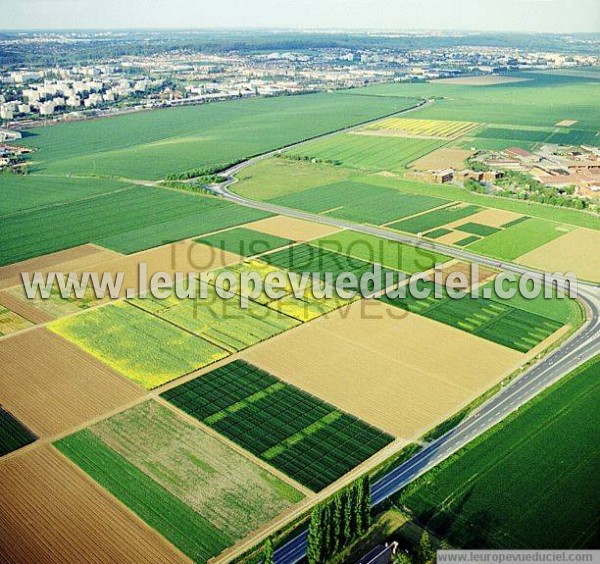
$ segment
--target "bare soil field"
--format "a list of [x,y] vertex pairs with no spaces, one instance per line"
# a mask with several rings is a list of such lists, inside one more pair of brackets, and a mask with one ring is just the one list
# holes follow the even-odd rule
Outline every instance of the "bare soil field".
[[[473,283],[472,279],[471,264],[458,261],[452,261],[445,264],[441,272],[444,286],[447,282],[448,276],[452,273],[463,273],[466,277],[469,289]],[[496,272],[490,269],[483,267],[479,267],[479,285],[483,284],[487,281],[496,276]],[[460,284],[453,284],[453,287],[459,289]]]
[[516,259],[517,263],[552,272],[565,272],[572,271],[580,278],[595,282],[600,282],[600,259],[598,261],[600,245],[600,232],[590,229],[578,228],[532,251],[521,256]]
[[43,447],[0,463],[0,496],[3,502],[0,506],[0,562],[80,562],[84,563],[113,562],[154,562],[177,563],[189,561],[186,557],[127,509],[52,448]]
[[565,119],[567,120],[563,120],[555,124],[556,126],[561,127],[569,127],[573,126],[578,123],[577,120],[573,120]]
[[[431,320],[404,312],[394,311],[381,302],[363,300],[309,324],[299,327],[254,348],[241,356],[246,360],[348,412],[400,438],[413,440],[469,403],[490,387],[514,371],[527,358],[523,354]],[[431,342],[439,344],[432,349]]]
[[436,150],[429,154],[409,164],[409,168],[419,171],[438,170],[450,168],[457,169],[463,169],[465,166],[464,161],[473,155],[473,151],[460,149],[446,148],[442,148]]
[[78,348],[43,328],[37,328],[2,340],[0,351],[0,397],[3,405],[37,435],[43,437],[63,432],[101,415],[142,396],[144,391]]
[[288,238],[301,242],[333,234],[341,230],[335,227],[303,220],[284,216],[276,216],[244,225],[246,227],[252,229],[271,235]]
[[16,297],[11,293],[5,291],[0,293],[0,305],[6,307],[34,324],[39,324],[47,322],[53,319],[53,317],[47,313],[33,306],[29,303]]
[[486,76],[460,77],[456,78],[441,79],[430,81],[434,83],[479,86],[489,86],[521,82],[527,81],[528,79],[505,76],[494,76],[488,75]]
[[472,215],[467,219],[462,219],[443,226],[441,227],[452,229],[468,222],[476,223],[498,228],[505,224],[520,218],[523,215],[503,210],[489,208]]
[[44,272],[55,271],[62,272],[79,271],[88,268],[95,264],[124,256],[119,253],[91,244],[87,244],[39,257],[0,268],[0,290],[21,284],[21,272]]

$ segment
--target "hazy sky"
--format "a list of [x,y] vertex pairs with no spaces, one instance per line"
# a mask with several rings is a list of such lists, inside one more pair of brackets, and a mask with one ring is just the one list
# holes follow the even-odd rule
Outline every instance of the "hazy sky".
[[285,27],[316,28],[445,29],[493,31],[600,32],[600,0],[0,0],[1,15],[0,29],[139,28]]

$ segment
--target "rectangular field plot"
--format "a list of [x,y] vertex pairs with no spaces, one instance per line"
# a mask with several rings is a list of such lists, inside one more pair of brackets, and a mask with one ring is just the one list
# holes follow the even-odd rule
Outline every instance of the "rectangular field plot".
[[78,347],[42,328],[36,328],[3,340],[0,349],[0,396],[3,406],[36,435],[44,437],[62,433],[135,400],[143,395],[143,390],[130,381],[109,368]]
[[501,259],[512,260],[543,245],[561,237],[575,229],[572,227],[558,224],[536,218],[532,218],[528,220],[493,234],[471,245],[469,249],[475,252]]
[[365,127],[365,131],[390,132],[407,135],[425,137],[454,138],[467,134],[479,125],[478,123],[443,120],[413,119],[390,117],[376,122]]
[[35,441],[36,436],[12,415],[0,406],[0,457]]
[[447,256],[397,242],[353,231],[342,231],[342,232],[314,241],[310,244],[316,247],[355,257],[373,263],[377,263],[385,267],[402,271],[410,274],[417,272],[426,271],[434,267],[436,263],[442,263],[450,259]]
[[225,299],[219,297],[214,286],[208,286],[206,298],[159,300],[153,297],[131,300],[135,305],[157,316],[199,336],[229,352],[239,351],[298,325],[298,321],[257,303],[247,300],[247,307],[241,307],[239,298]]
[[[35,208],[3,218],[0,224],[0,238],[3,242],[0,257],[0,265],[5,265],[91,242],[126,254],[217,230],[268,217],[268,213],[241,207],[212,197],[141,186],[131,186],[122,190],[85,199],[71,201],[59,206]],[[40,236],[39,225],[54,226]]]
[[360,223],[368,223],[376,225],[381,225],[397,219],[420,213],[451,202],[439,197],[416,194],[354,181],[345,181],[313,188],[297,193],[271,199],[268,201],[284,206],[311,212],[322,213]]
[[[57,563],[80,562],[160,562],[166,564],[180,564],[187,561],[186,557],[162,536],[143,522],[50,446],[42,446],[26,453],[0,461],[0,528],[2,535],[0,546],[0,562],[50,562]],[[121,487],[125,488],[131,478],[122,475],[123,481]]]
[[547,143],[565,145],[583,145],[583,144],[599,146],[600,144],[600,138],[596,131],[589,131],[572,129],[570,130],[562,130],[551,134],[546,141]]
[[[277,288],[283,295],[279,298],[270,297],[265,290],[258,296],[253,294],[248,298],[249,293],[240,288],[237,293],[245,295],[250,304],[248,309],[259,313],[258,317],[271,323],[276,322],[278,326],[284,326],[288,328],[289,324],[294,325],[294,320],[304,322],[314,319],[354,301],[337,297],[334,292],[333,297],[328,299],[317,297],[313,294],[312,280],[307,278],[305,291],[300,287],[294,289],[288,279],[284,289]],[[269,273],[280,273],[284,275],[288,274],[285,268],[278,267],[255,259],[226,268],[229,272],[233,273],[239,286],[242,275],[246,275],[250,272],[257,272],[263,281]],[[252,303],[265,305],[269,310],[253,308]],[[231,309],[237,307],[233,304],[225,307]]]
[[301,483],[316,491],[322,489],[393,441],[393,437],[292,386],[284,383],[268,373],[242,361],[235,361],[162,394],[163,398],[210,426]]
[[85,312],[81,315],[65,318],[49,325],[50,330],[74,343],[109,366],[146,388],[151,389],[227,356],[228,352],[204,339],[191,334],[149,314],[125,302],[119,302]]
[[[391,299],[385,296],[380,299],[384,302],[418,314],[521,352],[529,351],[562,327],[563,324],[542,316],[482,297],[478,298],[466,297],[456,300],[445,297],[437,299],[431,295],[423,301],[412,297]],[[433,290],[433,283],[428,285]]]
[[387,225],[388,228],[394,229],[411,233],[421,233],[436,228],[440,227],[475,214],[481,210],[480,206],[473,205],[458,204],[433,211],[404,220]]
[[485,237],[500,231],[500,229],[479,223],[471,222],[466,223],[456,227],[456,230],[480,236]]
[[[336,277],[342,273],[354,273],[360,281],[360,277],[364,274],[373,271],[374,265],[370,262],[308,244],[304,244],[267,255],[261,258],[268,264],[299,274],[304,272],[313,273],[319,273],[323,276],[331,273],[333,283]],[[371,290],[376,291],[381,290],[387,282],[386,277],[394,283],[399,279],[397,271],[382,269],[382,285],[375,284]]]
[[0,337],[32,326],[30,322],[11,310],[1,305],[0,306]]
[[357,169],[379,171],[386,170],[399,172],[403,170],[407,164],[440,147],[442,141],[427,139],[415,139],[353,134],[341,134],[319,140],[292,150],[288,154],[296,157],[328,161]]
[[248,257],[267,252],[278,248],[287,246],[295,242],[290,239],[268,234],[243,227],[239,227],[197,239],[194,241],[201,243],[242,256]]
[[150,525],[196,562],[204,562],[273,518],[303,497],[299,492],[185,419],[173,410],[154,401],[149,401],[110,418],[58,442],[56,447]]
[[477,137],[495,139],[502,139],[519,141],[540,142],[544,142],[549,137],[551,130],[540,130],[511,128],[505,128],[489,127],[478,133],[474,136]]
[[285,216],[276,216],[248,224],[247,227],[262,233],[284,238],[290,238],[302,242],[331,234],[339,231],[339,228],[333,226],[299,219]]
[[[600,438],[600,357],[566,377],[501,423],[412,484],[401,494],[399,502],[420,522],[455,546],[462,548],[512,549],[591,549],[599,546],[598,511],[600,504],[600,451],[596,448]],[[488,526],[482,527],[482,515],[489,516]],[[536,492],[526,496],[524,492]]]
[[520,366],[526,358],[522,353],[426,318],[401,311],[376,300],[360,300],[344,309],[344,315],[327,315],[309,324],[245,351],[241,357],[256,366],[387,433],[406,441],[414,440],[461,409]]

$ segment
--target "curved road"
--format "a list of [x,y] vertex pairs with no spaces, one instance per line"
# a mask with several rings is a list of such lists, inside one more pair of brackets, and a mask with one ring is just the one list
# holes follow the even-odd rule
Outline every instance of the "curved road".
[[[580,282],[578,286],[578,297],[585,307],[588,319],[584,325],[557,349],[527,370],[454,428],[424,448],[408,460],[391,471],[372,485],[372,496],[373,506],[380,503],[482,434],[544,390],[587,360],[600,353],[600,287]],[[543,281],[543,273],[512,263],[500,263],[496,260],[442,244],[368,225],[359,225],[342,220],[248,199],[233,193],[227,188],[238,180],[233,176],[241,170],[280,151],[279,150],[250,159],[223,172],[227,180],[222,185],[207,187],[214,193],[237,204],[278,214],[330,225],[413,245],[461,259],[520,275],[524,274]],[[275,551],[275,563],[280,564],[295,564],[305,556],[307,532],[303,531]]]

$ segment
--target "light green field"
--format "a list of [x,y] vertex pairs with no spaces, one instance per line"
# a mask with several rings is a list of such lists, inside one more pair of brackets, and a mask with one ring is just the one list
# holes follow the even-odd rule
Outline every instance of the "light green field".
[[437,140],[351,134],[342,134],[315,141],[292,150],[288,153],[293,156],[334,162],[345,166],[364,170],[381,171],[402,171],[410,163],[442,146],[445,142]]
[[532,219],[509,228],[495,233],[469,246],[469,250],[489,256],[507,260],[512,260],[565,234],[574,229],[567,226],[560,225],[533,218]]
[[393,97],[365,99],[350,95],[321,93],[312,95],[239,100],[196,106],[142,112],[103,119],[56,125],[29,130],[32,135],[22,139],[22,143],[39,149],[31,159],[36,163],[33,170],[63,174],[70,173],[109,175],[131,178],[158,179],[170,174],[198,168],[220,166],[321,134],[389,114],[414,105],[416,100]]
[[143,299],[132,300],[137,306],[153,313],[158,317],[197,335],[223,349],[230,352],[236,352],[263,341],[298,325],[298,321],[247,299],[246,307],[241,307],[239,299],[223,299],[218,296],[214,286],[208,285],[206,299],[158,300],[150,296]]
[[191,334],[149,314],[125,302],[118,302],[87,311],[83,314],[65,318],[51,323],[48,328],[55,333],[65,338],[132,380],[148,389],[154,388],[211,363],[228,356],[229,352],[199,337]]
[[57,448],[77,464],[98,482],[196,562],[204,562],[280,513],[302,498],[299,492],[167,408],[152,400],[110,418],[56,443]]

